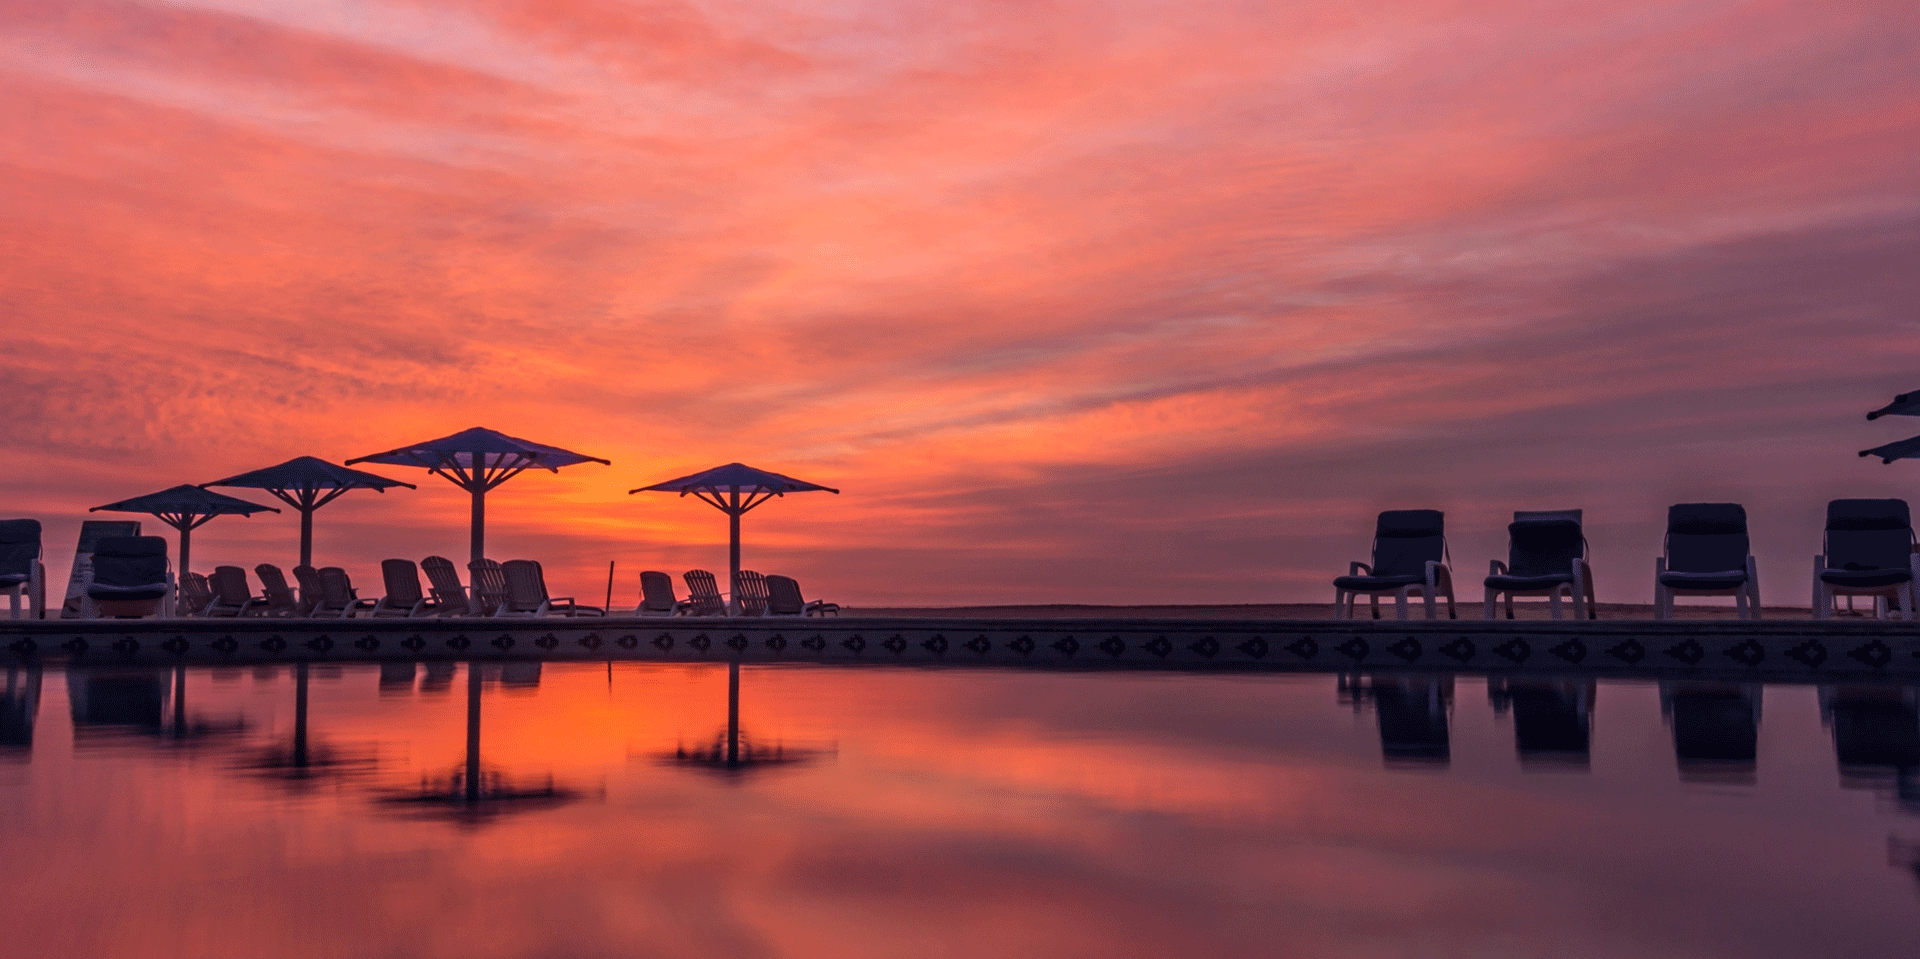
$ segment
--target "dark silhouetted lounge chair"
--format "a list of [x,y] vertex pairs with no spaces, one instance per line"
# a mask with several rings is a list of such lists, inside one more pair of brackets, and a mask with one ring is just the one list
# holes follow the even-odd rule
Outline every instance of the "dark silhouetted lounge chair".
[[1751,554],[1745,510],[1740,505],[1727,503],[1674,504],[1669,511],[1664,556],[1656,560],[1655,615],[1659,620],[1673,618],[1675,596],[1733,596],[1740,619],[1759,620],[1761,611],[1755,559]]
[[1594,608],[1591,570],[1585,558],[1586,548],[1579,510],[1538,512],[1516,511],[1514,522],[1509,525],[1510,553],[1509,562],[1492,561],[1485,583],[1485,619],[1494,619],[1496,600],[1504,596],[1507,618],[1514,619],[1513,596],[1549,596],[1552,619],[1561,620],[1561,591],[1569,593],[1575,620],[1598,618]]
[[768,603],[768,590],[765,577],[756,571],[742,570],[738,573],[737,596],[739,615],[756,617],[765,615]]
[[418,567],[413,561],[401,558],[383,560],[381,565],[385,594],[369,613],[374,617],[403,617],[432,616],[438,612],[437,605],[422,591]]
[[421,561],[421,569],[427,574],[439,616],[465,616],[473,613],[465,587],[459,580],[456,567],[450,559],[439,556],[428,556]]
[[688,587],[690,608],[689,615],[700,616],[725,616],[727,612],[725,599],[718,589],[714,574],[704,570],[689,570],[682,575]]
[[692,602],[678,600],[675,596],[672,580],[669,574],[658,571],[644,571],[640,573],[641,601],[636,611],[636,616],[655,617],[669,617],[687,614],[693,607]]
[[1407,601],[1411,593],[1418,593],[1424,601],[1427,620],[1437,619],[1436,596],[1445,595],[1450,619],[1457,618],[1444,533],[1444,514],[1436,510],[1394,510],[1378,514],[1371,564],[1351,562],[1349,575],[1336,578],[1335,618],[1351,619],[1356,596],[1368,595],[1374,620],[1379,618],[1379,596],[1390,592],[1396,599],[1397,619],[1407,620]]
[[11,618],[21,619],[22,599],[26,601],[28,617],[37,620],[45,617],[45,579],[41,523],[32,519],[0,520],[0,591],[6,592],[10,600]]
[[767,616],[839,616],[840,606],[831,602],[805,600],[796,579],[782,575],[770,574],[765,577],[768,593]]
[[212,617],[239,617],[253,614],[257,607],[264,608],[265,600],[252,594],[244,569],[236,566],[225,565],[217,567],[207,580],[214,596],[213,602],[201,611],[201,615]]
[[372,599],[360,599],[351,584],[349,575],[341,567],[323,567],[317,573],[321,589],[321,599],[310,614],[317,617],[350,618],[364,610],[371,610],[378,602]]
[[214,596],[208,578],[201,574],[189,572],[182,575],[179,579],[178,597],[176,603],[176,616],[200,616],[205,615],[214,602]]
[[1903,618],[1912,619],[1915,605],[1915,579],[1920,576],[1920,565],[1914,554],[1914,534],[1907,502],[1900,499],[1843,499],[1829,502],[1822,555],[1815,557],[1812,601],[1816,620],[1831,617],[1836,596],[1874,596],[1876,615],[1884,615],[1893,601],[1898,603]]
[[135,618],[162,614],[172,589],[166,542],[160,537],[132,536],[128,537],[104,537],[96,545],[92,558],[93,577],[86,594],[94,615],[118,618]]
[[547,589],[541,564],[531,560],[509,560],[502,566],[506,587],[505,600],[495,615],[505,617],[527,617],[540,618],[553,614],[569,617],[606,615],[605,609],[578,604],[573,597],[552,597]]
[[304,564],[293,567],[292,571],[298,586],[299,601],[304,615],[313,615],[324,599],[324,588],[321,582],[316,568]]
[[504,605],[507,595],[507,586],[504,570],[500,563],[489,558],[468,563],[472,604],[471,615],[494,616]]
[[311,609],[289,585],[283,572],[274,564],[258,564],[254,569],[261,583],[266,606],[260,615],[279,617],[301,617],[309,615]]

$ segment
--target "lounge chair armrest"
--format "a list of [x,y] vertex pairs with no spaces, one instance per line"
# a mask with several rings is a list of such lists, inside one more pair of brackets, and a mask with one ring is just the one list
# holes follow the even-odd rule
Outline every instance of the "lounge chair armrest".
[[1503,561],[1497,560],[1490,560],[1489,575],[1500,575],[1507,573],[1507,566]]
[[1354,561],[1350,563],[1350,571],[1348,575],[1372,575],[1372,569],[1370,565],[1362,562]]
[[1425,580],[1428,586],[1438,588],[1445,588],[1450,587],[1451,577],[1450,569],[1447,563],[1440,561],[1426,561],[1424,565]]

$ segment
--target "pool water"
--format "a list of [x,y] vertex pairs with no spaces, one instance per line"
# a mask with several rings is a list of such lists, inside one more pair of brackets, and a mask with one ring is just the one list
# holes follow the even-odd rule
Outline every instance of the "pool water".
[[620,664],[408,664],[89,672],[11,668],[0,710],[0,896],[7,955],[45,957],[635,957],[1910,956],[1920,954],[1920,716],[1913,688],[1631,683],[1428,675],[1246,675],[883,668]]

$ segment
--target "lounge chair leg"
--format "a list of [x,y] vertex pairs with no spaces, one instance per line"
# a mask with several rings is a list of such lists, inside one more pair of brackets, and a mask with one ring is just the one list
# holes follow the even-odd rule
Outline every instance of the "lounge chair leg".
[[1550,601],[1550,615],[1553,620],[1558,621],[1562,619],[1561,610],[1560,588],[1557,584],[1550,591],[1549,597]]
[[1495,619],[1496,600],[1497,598],[1496,591],[1492,589],[1487,589],[1485,595],[1484,620],[1491,621]]
[[1515,620],[1514,599],[1513,594],[1510,592],[1504,596],[1505,612],[1507,620]]
[[1376,621],[1380,619],[1379,606],[1378,602],[1379,598],[1377,593],[1373,593],[1369,595],[1370,602],[1371,618]]
[[1409,587],[1402,587],[1396,593],[1396,617],[1397,621],[1406,621],[1408,617],[1407,603],[1408,605],[1408,591]]
[[1343,611],[1346,602],[1345,598],[1346,594],[1344,590],[1336,589],[1336,593],[1333,608],[1333,619],[1339,620],[1344,618]]
[[1747,602],[1746,595],[1744,590],[1736,590],[1734,595],[1736,607],[1737,618],[1743,621],[1748,620]]

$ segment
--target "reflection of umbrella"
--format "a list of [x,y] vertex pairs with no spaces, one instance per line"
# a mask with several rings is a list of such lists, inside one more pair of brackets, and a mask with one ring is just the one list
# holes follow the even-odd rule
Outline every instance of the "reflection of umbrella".
[[279,465],[200,485],[204,487],[219,486],[265,489],[301,513],[300,565],[311,566],[312,513],[351,489],[367,488],[382,492],[388,487],[403,486],[412,489],[414,485],[364,472],[344,468],[313,457],[301,456]]
[[630,495],[642,491],[676,492],[683,496],[690,493],[728,514],[730,521],[730,568],[729,585],[730,609],[737,611],[739,607],[740,535],[740,516],[771,498],[791,492],[822,491],[838,494],[838,490],[735,463],[688,476],[628,491]]
[[182,485],[163,491],[93,508],[89,511],[116,511],[152,514],[179,531],[180,539],[178,569],[182,575],[190,571],[190,532],[221,514],[247,515],[262,511],[280,512],[277,508],[260,505],[189,485]]
[[316,748],[309,743],[308,708],[309,668],[307,662],[297,662],[294,667],[295,681],[295,719],[292,742],[286,747],[272,747],[241,763],[241,768],[257,772],[295,784],[304,783],[325,774],[337,774],[372,767],[374,758],[364,753],[344,753],[323,743]]
[[469,822],[506,809],[543,808],[562,804],[578,797],[574,791],[556,786],[549,775],[542,785],[527,787],[516,785],[499,772],[484,770],[481,761],[481,716],[482,682],[480,663],[468,661],[468,689],[465,763],[447,776],[423,778],[419,789],[390,796],[387,801],[414,807]]
[[484,494],[527,468],[542,468],[557,472],[561,467],[594,461],[609,466],[610,461],[522,440],[482,428],[473,428],[460,433],[346,461],[348,465],[363,462],[422,467],[445,478],[471,493],[471,561],[484,560]]
[[789,750],[779,743],[769,749],[742,738],[739,720],[739,689],[740,665],[737,661],[729,663],[728,702],[728,727],[709,749],[688,749],[682,746],[664,760],[674,764],[710,770],[735,778],[753,770],[808,761],[813,758],[813,750]]

